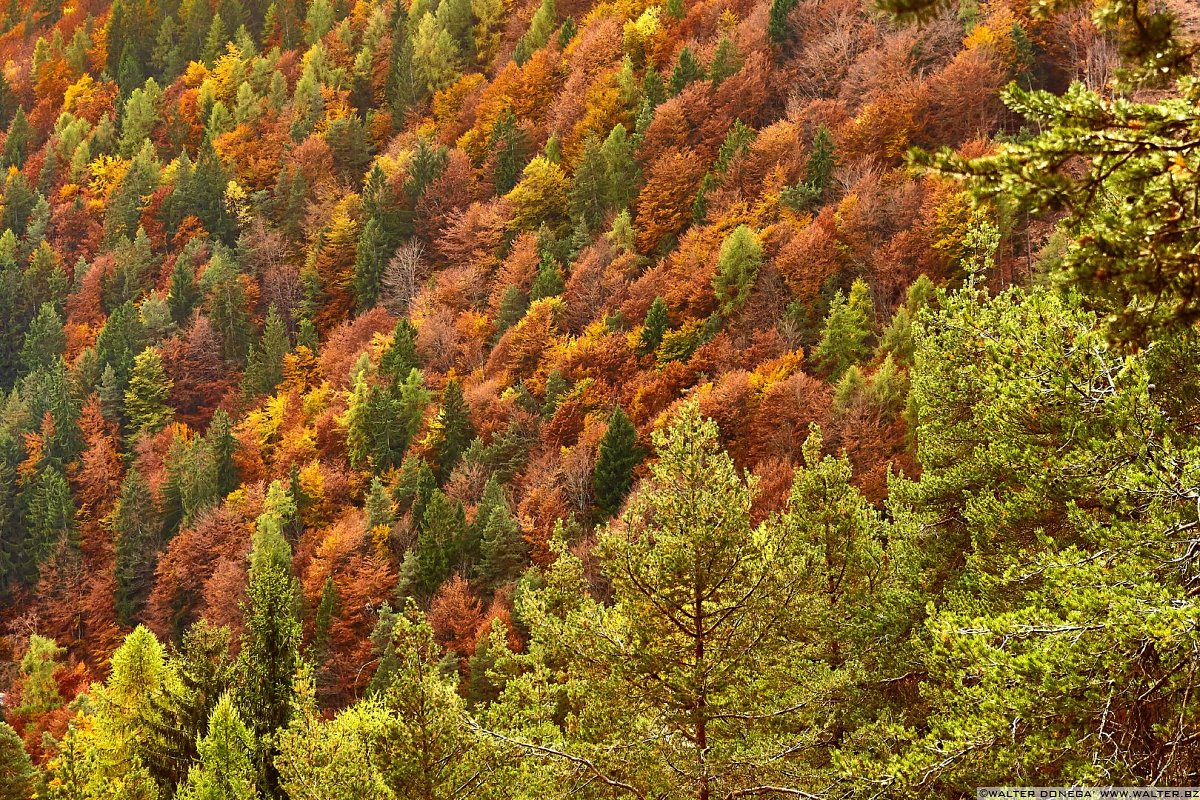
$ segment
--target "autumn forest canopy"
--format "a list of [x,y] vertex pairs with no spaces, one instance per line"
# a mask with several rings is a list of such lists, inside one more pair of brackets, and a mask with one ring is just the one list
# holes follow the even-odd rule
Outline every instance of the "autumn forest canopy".
[[1200,785],[1200,8],[1188,0],[4,0],[0,15],[0,800],[583,800],[971,798],[979,785]]

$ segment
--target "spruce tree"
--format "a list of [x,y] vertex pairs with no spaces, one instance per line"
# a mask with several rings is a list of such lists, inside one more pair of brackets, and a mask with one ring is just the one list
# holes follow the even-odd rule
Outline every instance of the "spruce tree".
[[112,524],[115,541],[115,576],[116,580],[115,603],[119,620],[125,625],[132,624],[148,593],[153,581],[159,546],[161,529],[160,518],[153,493],[148,483],[136,468],[131,468],[123,481],[115,510]]
[[745,304],[754,286],[763,257],[762,247],[755,233],[745,225],[739,225],[723,241],[719,254],[716,273],[713,279],[713,288],[719,302],[722,315],[728,315]]
[[443,390],[440,410],[430,425],[429,434],[429,441],[432,454],[432,469],[439,483],[445,482],[475,435],[475,430],[459,382],[455,379],[450,379]]
[[37,779],[37,774],[20,738],[12,727],[6,722],[0,720],[0,800],[28,800],[33,797]]
[[287,724],[292,709],[293,680],[300,661],[301,624],[298,615],[299,587],[292,570],[292,551],[283,533],[296,512],[295,504],[281,482],[273,481],[268,491],[252,542],[246,605],[246,632],[239,661],[241,675],[238,705],[252,725],[258,738],[256,761],[260,788],[273,797],[278,795],[278,775],[274,762],[274,733]]
[[641,353],[647,355],[653,353],[661,343],[664,335],[669,328],[669,321],[668,310],[665,303],[661,297],[656,296],[647,312],[639,339],[640,345],[639,349]]
[[352,286],[356,300],[356,308],[360,313],[370,309],[377,303],[381,292],[384,267],[387,260],[384,233],[378,220],[371,217],[363,227],[357,245]]
[[873,311],[867,283],[859,279],[854,282],[848,295],[838,292],[830,306],[821,340],[815,351],[816,359],[827,373],[831,381],[838,381],[851,365],[862,362],[871,352],[870,341],[872,334],[871,316]]
[[634,468],[642,461],[643,452],[637,442],[637,432],[625,412],[618,406],[610,417],[608,428],[600,442],[598,458],[594,469],[593,478],[597,507],[606,516],[611,516],[619,509],[632,485]]
[[511,512],[502,485],[492,476],[487,483],[473,523],[480,541],[480,559],[474,573],[488,591],[494,591],[503,585],[515,580],[527,566],[529,557],[528,547],[517,522]]
[[244,723],[231,696],[228,692],[218,702],[213,710],[206,734],[199,744],[199,761],[189,772],[187,779],[176,796],[180,800],[252,800],[260,795],[256,791],[255,738],[249,727]]

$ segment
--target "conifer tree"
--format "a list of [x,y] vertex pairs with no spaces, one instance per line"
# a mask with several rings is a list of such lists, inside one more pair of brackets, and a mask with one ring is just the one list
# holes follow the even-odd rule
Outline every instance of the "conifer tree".
[[642,461],[643,453],[637,442],[636,430],[624,411],[618,406],[611,415],[608,427],[600,443],[598,456],[593,475],[593,481],[598,509],[606,516],[610,516],[618,511],[632,485],[634,468]]
[[216,704],[209,721],[207,733],[199,744],[199,761],[189,772],[187,779],[176,796],[182,800],[251,800],[259,796],[256,792],[256,773],[254,765],[255,741],[251,731],[243,721],[230,693],[226,693]]
[[295,504],[282,484],[275,480],[270,486],[252,541],[246,606],[246,632],[239,661],[241,677],[238,704],[257,735],[256,764],[257,783],[261,791],[274,796],[278,785],[278,774],[274,765],[274,733],[288,723],[292,707],[294,677],[300,662],[299,651],[301,628],[298,612],[299,593],[297,581],[292,571],[292,552],[283,532],[296,513]]
[[528,564],[528,548],[518,524],[511,512],[502,486],[493,475],[488,481],[473,524],[480,542],[480,559],[474,573],[488,590],[494,591],[501,586],[516,579]]
[[156,349],[147,347],[135,358],[128,385],[124,395],[124,408],[129,421],[130,431],[135,436],[142,434],[150,435],[156,433],[170,423],[175,414],[169,400],[173,382],[163,368],[161,357]]
[[852,286],[848,296],[839,291],[832,301],[820,342],[815,351],[816,358],[826,371],[831,381],[838,381],[850,366],[865,359],[871,353],[870,342],[872,334],[871,316],[873,311],[867,285],[863,280],[857,279]]
[[661,343],[664,335],[669,327],[669,319],[667,307],[662,298],[656,296],[647,312],[640,336],[640,352],[647,355],[653,353]]
[[199,758],[198,742],[207,735],[210,718],[216,704],[231,688],[234,676],[234,664],[229,652],[231,636],[228,628],[215,626],[201,619],[183,631],[181,645],[168,661],[169,679],[164,683],[162,694],[153,700],[153,711],[149,719],[151,731],[147,746],[146,764],[160,785],[177,786],[186,779],[189,769]]
[[115,540],[116,609],[122,624],[129,625],[134,620],[151,586],[160,542],[161,523],[152,490],[147,482],[136,468],[131,468],[123,481],[112,523]]
[[413,369],[419,369],[420,365],[416,348],[416,330],[408,319],[400,319],[393,332],[392,340],[386,351],[380,357],[379,370],[382,375],[393,383],[397,383],[407,377]]
[[20,738],[12,727],[6,722],[0,721],[0,800],[27,800],[34,796],[37,774]]
[[269,308],[261,339],[250,353],[243,382],[248,395],[254,397],[273,393],[283,378],[284,357],[290,351],[290,345],[285,324],[273,303]]
[[383,230],[378,220],[371,217],[363,227],[357,244],[353,278],[353,289],[356,300],[356,307],[359,312],[368,310],[375,305],[379,298],[382,287],[383,274],[387,259]]
[[671,96],[678,95],[686,86],[695,81],[704,79],[705,72],[703,67],[693,54],[689,48],[685,46],[681,51],[678,60],[668,83],[668,89]]
[[762,259],[762,247],[755,233],[745,225],[740,225],[726,237],[722,244],[713,281],[713,288],[721,307],[721,313],[727,315],[745,304],[754,286]]
[[450,379],[444,388],[438,413],[429,426],[429,442],[432,455],[432,469],[439,483],[445,482],[472,440],[475,436],[475,430],[459,382],[455,379]]

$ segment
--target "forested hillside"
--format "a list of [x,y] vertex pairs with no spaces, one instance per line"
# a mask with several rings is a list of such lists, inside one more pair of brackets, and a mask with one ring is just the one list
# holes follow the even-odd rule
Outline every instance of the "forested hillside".
[[0,800],[612,798],[959,798],[984,785],[1200,785],[1200,82],[1194,79],[1200,12],[1182,0],[485,0],[10,0],[0,11],[0,762]]

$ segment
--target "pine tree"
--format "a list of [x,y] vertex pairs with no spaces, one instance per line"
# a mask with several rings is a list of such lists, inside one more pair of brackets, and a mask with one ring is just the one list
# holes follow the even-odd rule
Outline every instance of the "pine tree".
[[475,436],[475,430],[459,382],[455,379],[450,379],[443,390],[440,409],[429,427],[429,443],[432,456],[432,469],[439,483],[444,483]]
[[160,543],[161,524],[153,493],[149,485],[136,468],[131,468],[124,479],[114,512],[112,525],[115,541],[116,608],[120,621],[126,625],[132,624],[151,587]]
[[189,769],[199,758],[198,743],[207,735],[210,718],[217,702],[230,690],[234,676],[234,663],[229,654],[230,636],[229,628],[213,626],[201,619],[183,631],[180,648],[168,661],[169,680],[165,681],[162,694],[153,700],[153,711],[149,719],[151,734],[148,741],[146,764],[160,785],[177,786],[185,781]]
[[21,168],[34,143],[34,132],[25,114],[23,107],[19,107],[9,126],[4,146],[4,165]]
[[624,411],[618,406],[610,417],[608,428],[600,443],[598,456],[593,475],[593,481],[598,509],[606,516],[610,516],[618,511],[632,485],[634,468],[642,461],[643,453],[637,442],[636,430]]
[[668,83],[668,89],[671,96],[678,95],[686,86],[695,81],[704,79],[705,75],[704,67],[695,57],[686,45],[681,51],[678,60]]
[[389,527],[396,521],[394,501],[383,482],[378,476],[373,476],[364,506],[367,528],[371,530],[380,527]]
[[269,308],[261,339],[250,354],[243,383],[249,396],[254,397],[273,393],[283,379],[284,358],[291,348],[285,324],[273,303]]
[[440,489],[433,489],[421,516],[421,529],[415,546],[406,558],[404,571],[409,593],[423,604],[427,603],[449,576],[452,569],[459,561],[459,548],[467,532],[464,511],[461,504],[452,500]]
[[393,332],[392,340],[386,351],[380,356],[379,373],[394,384],[406,379],[412,370],[421,368],[416,348],[416,330],[408,319],[400,319]]
[[745,304],[754,286],[762,259],[762,247],[755,233],[745,225],[740,225],[726,237],[722,244],[713,281],[713,288],[720,305],[721,313],[727,316]]
[[144,434],[150,435],[158,432],[171,422],[174,412],[170,404],[170,394],[173,382],[163,369],[161,357],[156,349],[147,347],[135,359],[128,386],[124,394],[124,406],[133,436]]
[[772,43],[781,46],[787,44],[790,38],[790,28],[788,22],[788,17],[791,11],[796,7],[798,0],[772,0],[769,11],[768,22],[768,34]]
[[168,304],[171,310],[172,318],[178,326],[184,326],[189,320],[193,311],[200,301],[200,293],[195,281],[194,271],[188,258],[182,253],[177,259],[172,269],[168,293]]
[[62,318],[53,304],[44,303],[27,330],[20,357],[22,365],[27,373],[43,368],[51,367],[65,353],[66,341]]
[[565,288],[565,282],[563,272],[557,260],[550,256],[544,256],[530,290],[530,300],[534,301],[550,297],[556,297],[561,295]]

